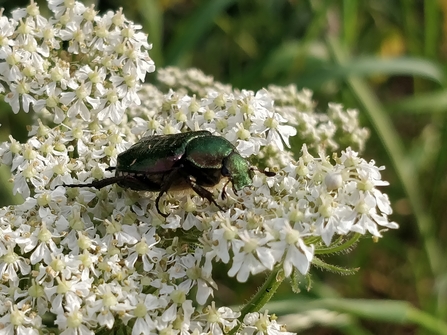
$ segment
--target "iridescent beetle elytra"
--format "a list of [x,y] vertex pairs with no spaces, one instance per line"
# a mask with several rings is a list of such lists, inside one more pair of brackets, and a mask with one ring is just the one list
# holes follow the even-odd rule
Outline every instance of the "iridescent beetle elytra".
[[[65,187],[93,187],[99,189],[115,183],[124,188],[128,188],[139,191],[150,191],[159,192],[155,202],[158,213],[165,217],[169,216],[159,210],[159,201],[163,194],[170,190],[179,190],[191,188],[199,195],[223,210],[216,202],[211,192],[204,187],[214,187],[223,178],[229,178],[222,191],[222,199],[226,197],[225,187],[231,181],[234,193],[252,184],[254,170],[230,142],[223,137],[213,135],[208,131],[195,131],[190,132],[166,135],[155,135],[144,137],[130,148],[118,155],[116,167],[111,167],[107,170],[115,170],[115,176],[85,184],[64,184]],[[268,176],[275,176],[274,172],[262,171]]]

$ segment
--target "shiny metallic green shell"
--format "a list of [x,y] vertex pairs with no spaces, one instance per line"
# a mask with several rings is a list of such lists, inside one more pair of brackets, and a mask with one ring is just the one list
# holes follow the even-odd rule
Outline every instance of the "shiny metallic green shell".
[[[229,177],[232,181],[235,189],[239,190],[246,186],[250,185],[252,180],[250,167],[247,161],[241,157],[234,146],[223,137],[213,136],[209,131],[197,131],[184,133],[164,135],[156,135],[145,137],[124,152],[118,155],[116,170],[116,175],[137,175],[141,182],[137,184],[124,181],[117,183],[123,187],[127,187],[138,190],[160,191],[162,183],[167,182],[166,177],[174,171],[180,169],[177,177],[193,176],[196,183],[202,186],[215,186],[222,177]],[[184,183],[176,184],[171,182],[173,190],[188,187]]]
[[[72,184],[63,186],[70,187],[90,187],[101,188],[111,184],[116,183],[122,187],[137,190],[156,191],[160,192],[156,200],[157,209],[162,216],[167,216],[159,210],[158,205],[161,196],[169,190],[175,190],[191,188],[200,195],[221,208],[215,201],[211,192],[204,188],[214,186],[219,183],[222,178],[227,177],[232,184],[234,192],[252,184],[253,171],[246,160],[239,154],[234,146],[223,137],[213,135],[208,131],[196,131],[176,134],[147,136],[143,138],[127,150],[117,156],[117,167],[108,169],[115,170],[115,177],[105,179],[86,184]],[[222,192],[222,197],[225,198],[225,186]]]

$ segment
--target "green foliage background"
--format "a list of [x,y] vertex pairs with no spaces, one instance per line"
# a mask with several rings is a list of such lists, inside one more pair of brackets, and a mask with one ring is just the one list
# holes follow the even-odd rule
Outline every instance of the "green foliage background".
[[[446,61],[447,55],[447,1],[377,0],[314,1],[282,0],[140,0],[131,1],[98,0],[95,4],[100,11],[122,7],[126,17],[142,25],[154,47],[150,54],[158,67],[173,65],[184,68],[196,67],[220,81],[241,88],[257,90],[270,84],[285,85],[292,83],[312,89],[321,109],[330,101],[343,103],[345,107],[360,109],[363,124],[371,129],[372,135],[362,156],[387,167],[383,177],[392,184],[384,191],[389,194],[395,213],[391,218],[402,226],[398,231],[389,231],[377,244],[369,239],[363,239],[352,253],[325,260],[344,266],[361,268],[356,275],[344,277],[312,269],[313,287],[293,295],[285,284],[269,307],[269,311],[285,317],[289,330],[309,334],[447,334],[447,261],[446,257],[447,225],[447,117]],[[248,286],[226,279],[226,269],[216,275],[220,288],[215,300],[227,305],[236,305],[247,300],[262,281],[262,277]],[[0,140],[6,140],[11,133],[17,139],[25,140],[30,117],[22,112],[14,116],[8,105],[0,104]],[[10,174],[4,167],[1,171],[0,204],[5,205],[20,201],[11,197]],[[6,14],[13,8],[26,6],[27,1],[0,0]],[[44,12],[45,4],[37,0]],[[147,81],[155,81],[154,73]]]

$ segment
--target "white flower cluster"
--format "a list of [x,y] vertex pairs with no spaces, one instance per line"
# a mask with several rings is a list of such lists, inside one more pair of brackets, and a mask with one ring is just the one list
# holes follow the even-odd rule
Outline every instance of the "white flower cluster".
[[11,18],[0,16],[0,92],[6,92],[5,101],[9,103],[16,114],[21,108],[28,113],[30,105],[35,111],[50,114],[55,123],[61,123],[67,118],[73,119],[79,116],[86,121],[91,121],[97,118],[101,121],[109,118],[115,123],[119,123],[126,108],[133,103],[138,103],[139,99],[137,92],[147,72],[154,72],[155,67],[146,50],[151,48],[144,33],[140,32],[141,26],[134,24],[126,19],[121,11],[114,13],[110,11],[100,18],[93,7],[85,7],[81,2],[53,0],[48,2],[49,8],[55,16],[48,20],[40,15],[39,7],[33,2],[26,8],[13,11]]
[[205,74],[200,69],[191,68],[183,70],[176,67],[166,67],[157,71],[157,77],[159,84],[161,90],[173,90],[178,93],[183,94],[195,95],[200,98],[204,97],[209,90],[217,91],[221,93],[230,93],[234,91],[231,85],[225,84],[215,81],[213,77]]
[[[200,98],[181,90],[164,93],[152,85],[142,85],[141,104],[124,110],[136,94],[137,84],[153,66],[146,53],[138,50],[148,45],[139,34],[129,33],[136,28],[130,21],[113,21],[124,16],[120,13],[97,17],[93,10],[73,1],[49,0],[55,18],[47,20],[28,12],[37,5],[14,12],[14,20],[0,19],[2,25],[10,24],[10,31],[1,29],[1,33],[13,38],[2,47],[2,56],[13,49],[28,60],[23,39],[47,46],[48,54],[59,53],[60,43],[13,32],[26,22],[33,27],[33,34],[46,27],[69,43],[67,55],[79,55],[86,63],[78,69],[66,72],[63,80],[54,81],[39,70],[54,68],[61,59],[47,67],[50,60],[40,56],[31,64],[39,75],[27,76],[23,63],[15,68],[8,60],[0,64],[0,71],[9,102],[16,111],[18,104],[38,106],[41,100],[46,100],[45,108],[62,125],[48,126],[45,119],[37,120],[26,143],[19,143],[12,138],[0,146],[0,162],[11,167],[14,190],[25,198],[24,204],[0,208],[0,333],[38,334],[47,323],[41,316],[52,318],[59,332],[65,334],[92,334],[104,329],[133,334],[257,334],[288,334],[270,315],[254,312],[244,315],[210,301],[217,287],[213,279],[213,267],[221,262],[229,265],[228,275],[243,283],[252,275],[265,271],[282,271],[287,278],[295,271],[307,274],[316,251],[330,245],[335,237],[356,233],[380,236],[382,228],[398,228],[386,218],[391,212],[388,198],[376,188],[388,184],[381,180],[380,169],[372,162],[367,162],[349,148],[331,159],[323,155],[314,158],[304,145],[297,161],[288,150],[290,139],[302,125],[295,116],[303,110],[278,109],[274,96],[267,89],[257,92],[210,88]],[[228,196],[223,200],[220,194],[226,180],[211,190],[222,211],[193,192],[171,192],[161,198],[160,208],[170,215],[165,219],[159,214],[155,205],[156,193],[134,191],[113,185],[99,190],[92,188],[64,188],[62,184],[85,183],[113,176],[106,168],[115,166],[118,153],[123,152],[144,135],[173,134],[201,129],[224,137],[235,146],[243,157],[276,172],[275,177],[256,172],[251,187],[235,193],[228,186]],[[116,92],[120,106],[112,111],[112,102],[103,102],[103,89]],[[99,82],[93,83],[86,66],[101,73]],[[18,82],[27,83],[29,92],[17,90]],[[72,61],[65,60],[66,69],[71,69]],[[106,77],[111,87],[103,86]],[[181,85],[174,79],[172,87]],[[109,64],[100,66],[96,61]]]
[[[360,126],[358,118],[358,111],[353,109],[345,111],[340,104],[330,103],[325,113],[316,113],[316,104],[312,99],[313,92],[308,89],[298,91],[296,85],[291,85],[284,87],[269,84],[268,91],[271,97],[275,101],[274,110],[286,118],[289,124],[294,126],[299,130],[295,142],[299,139],[301,143],[306,143],[308,148],[319,153],[329,153],[348,146],[363,152],[369,134],[368,129]],[[204,98],[210,90],[228,94],[236,91],[229,85],[224,85],[216,81],[210,76],[205,75],[202,71],[195,69],[182,70],[174,67],[169,67],[157,70],[157,78],[162,89],[172,89],[178,94],[185,94],[194,95],[198,98]]]

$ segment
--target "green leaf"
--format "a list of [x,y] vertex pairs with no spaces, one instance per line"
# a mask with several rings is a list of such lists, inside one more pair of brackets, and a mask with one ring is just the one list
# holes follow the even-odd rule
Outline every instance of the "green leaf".
[[434,91],[409,97],[387,106],[387,109],[391,111],[397,110],[417,114],[425,114],[435,112],[440,112],[445,113],[447,110],[447,90],[442,90],[438,91]]
[[152,0],[138,0],[138,4],[137,8],[139,8],[143,20],[142,24],[146,32],[149,32],[148,41],[153,44],[153,48],[150,52],[151,57],[154,61],[157,67],[163,64],[163,56],[161,51],[162,45],[163,19],[163,15],[160,1]]
[[[330,298],[331,299],[299,299],[299,304],[297,299],[292,299],[275,302],[269,302],[266,306],[270,313],[281,314],[297,314],[295,318],[303,315],[308,311],[320,311],[323,309],[335,311],[366,320],[374,320],[378,322],[387,322],[393,324],[417,325],[424,329],[429,330],[434,334],[440,334],[447,335],[447,326],[446,322],[414,307],[411,303],[404,301],[383,300]],[[355,324],[352,320],[351,324]]]
[[344,64],[327,64],[319,69],[313,70],[311,69],[301,74],[301,79],[300,84],[312,86],[321,85],[330,80],[345,80],[352,76],[361,77],[368,77],[380,75],[405,75],[425,78],[441,84],[445,78],[441,67],[434,62],[425,59],[413,57],[404,57],[389,59],[383,59],[375,57],[364,57],[362,58],[355,58]]
[[186,21],[178,30],[176,35],[174,36],[173,41],[168,47],[166,53],[166,64],[171,65],[175,65],[179,63],[180,58],[196,47],[201,38],[205,36],[214,23],[215,18],[228,7],[236,1],[234,0],[212,0],[214,1],[203,2],[193,14]]

